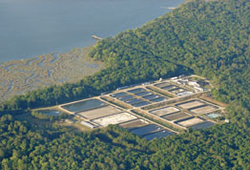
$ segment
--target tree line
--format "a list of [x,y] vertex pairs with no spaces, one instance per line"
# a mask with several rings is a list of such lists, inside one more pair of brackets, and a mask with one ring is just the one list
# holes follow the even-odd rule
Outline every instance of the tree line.
[[[13,98],[1,104],[0,109],[0,160],[2,169],[246,169],[250,169],[249,145],[250,123],[249,115],[250,103],[250,80],[249,76],[250,44],[250,2],[246,0],[231,0],[207,2],[203,0],[196,0],[181,6],[177,9],[144,25],[140,28],[123,32],[112,38],[103,39],[93,47],[90,56],[97,60],[102,60],[107,64],[105,69],[76,83],[50,87],[33,91]],[[187,73],[193,73],[204,76],[211,80],[215,87],[212,92],[214,98],[229,104],[227,108],[227,116],[230,120],[230,124],[218,125],[203,131],[192,131],[158,140],[148,141],[116,126],[112,126],[91,132],[76,132],[71,129],[54,126],[43,129],[28,122],[19,121],[15,118],[15,114],[21,114],[30,108],[43,107],[85,98],[115,89],[120,86],[128,85],[160,78],[165,78]]]

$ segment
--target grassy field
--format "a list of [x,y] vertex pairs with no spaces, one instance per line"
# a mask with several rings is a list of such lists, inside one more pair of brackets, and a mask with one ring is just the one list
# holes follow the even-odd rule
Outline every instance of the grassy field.
[[88,57],[88,54],[90,47],[86,48],[76,48],[69,52],[64,54],[54,53],[43,55],[37,56],[33,58],[22,60],[17,60],[0,63],[0,102],[6,100],[15,95],[22,94],[27,92],[38,88],[56,84],[61,84],[67,82],[72,83],[77,81],[81,79],[86,76],[93,74],[103,68],[104,68],[104,64],[102,62],[98,62]]
[[32,124],[39,126],[41,128],[46,128],[47,126],[51,126],[54,124],[48,120],[44,120],[38,119],[34,117],[29,113],[23,113],[25,114],[21,114],[14,117],[17,119],[17,120],[30,122]]

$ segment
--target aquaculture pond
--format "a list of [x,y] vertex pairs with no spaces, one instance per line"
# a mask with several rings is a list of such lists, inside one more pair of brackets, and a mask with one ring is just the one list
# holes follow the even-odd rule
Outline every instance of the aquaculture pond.
[[120,93],[111,94],[111,96],[117,98],[122,96],[126,96],[128,94],[124,92],[120,92]]
[[55,116],[61,116],[59,115],[63,112],[56,110],[40,110],[36,112],[44,114],[48,115],[53,116],[57,117]]
[[142,88],[138,88],[130,90],[128,92],[136,94],[137,93],[145,92],[146,90]]
[[151,95],[153,93],[146,91],[144,92],[136,93],[137,96],[144,96]]
[[133,133],[133,134],[141,136],[156,132],[163,129],[163,128],[159,126],[154,124],[152,124],[139,128],[137,128],[130,131]]
[[213,123],[208,121],[206,122],[202,123],[189,127],[194,130],[199,129],[205,129],[213,126],[215,124]]
[[71,112],[80,112],[96,108],[107,105],[101,101],[97,99],[89,99],[91,100],[87,100],[79,102],[69,104],[61,106],[62,108],[67,110]]
[[162,97],[159,97],[157,98],[149,100],[152,102],[158,102],[168,100],[166,98]]
[[144,136],[145,139],[150,140],[154,139],[155,138],[162,138],[168,136],[175,134],[174,133],[167,130],[163,130],[163,131],[158,132],[148,135]]
[[120,124],[121,127],[126,129],[130,130],[141,127],[148,125],[148,122],[142,119],[138,119],[134,120]]
[[158,96],[153,94],[151,95],[143,96],[144,99],[150,100],[156,98],[160,97]]
[[132,104],[136,103],[143,102],[143,100],[136,98],[134,98],[134,99],[126,101],[126,103]]
[[128,100],[133,98],[133,96],[131,95],[128,95],[120,97],[118,99],[123,101]]
[[132,105],[132,106],[137,107],[145,106],[146,105],[151,104],[149,102],[145,101],[141,102],[133,104]]

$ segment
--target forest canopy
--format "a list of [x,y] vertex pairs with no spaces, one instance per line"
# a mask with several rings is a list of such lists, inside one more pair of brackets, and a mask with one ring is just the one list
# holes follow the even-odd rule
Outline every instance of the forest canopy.
[[[249,111],[250,107],[250,70],[249,66],[250,58],[250,0],[230,0],[209,2],[202,0],[196,0],[185,4],[165,15],[154,20],[135,30],[129,30],[119,34],[112,38],[104,39],[96,44],[92,49],[90,56],[97,60],[105,61],[107,68],[94,75],[86,78],[75,84],[65,84],[61,86],[54,86],[30,92],[28,94],[15,97],[1,104],[0,109],[1,114],[0,123],[0,160],[2,169],[250,169],[249,143],[250,131]],[[16,120],[15,115],[19,115],[31,108],[48,106],[84,98],[112,90],[120,86],[183,74],[193,73],[204,76],[211,80],[215,85],[212,95],[218,100],[228,103],[227,112],[230,124],[218,125],[203,131],[192,131],[158,140],[154,140],[149,142],[115,126],[91,132],[76,132],[71,129],[59,127],[52,127],[40,128],[33,124]]]

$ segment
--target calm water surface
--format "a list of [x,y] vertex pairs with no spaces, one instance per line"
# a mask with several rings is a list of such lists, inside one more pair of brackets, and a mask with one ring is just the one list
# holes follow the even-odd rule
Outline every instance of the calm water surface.
[[91,100],[87,100],[78,102],[72,104],[68,104],[61,107],[71,112],[81,112],[96,108],[103,106],[107,105],[106,104],[99,100],[95,99],[89,99]]
[[75,47],[82,47],[91,45],[95,42],[90,35],[94,34],[103,37],[113,36],[119,32],[129,29],[138,27],[149,21],[170,11],[167,7],[174,7],[182,3],[184,0],[0,0],[0,62],[31,57],[32,56],[54,52],[66,52]]
[[54,116],[61,116],[59,115],[63,112],[56,110],[40,110],[37,112],[44,114]]

